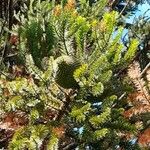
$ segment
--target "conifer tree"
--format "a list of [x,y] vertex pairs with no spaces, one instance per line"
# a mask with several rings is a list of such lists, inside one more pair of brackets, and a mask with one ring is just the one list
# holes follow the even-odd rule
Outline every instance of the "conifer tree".
[[[117,22],[119,17],[118,13],[114,11],[108,12],[106,10],[107,0],[98,1],[91,7],[88,1],[81,0],[77,3],[73,0],[66,1],[62,0],[60,5],[53,2],[45,1],[41,2],[40,0],[36,1],[32,0],[30,4],[30,8],[26,15],[27,17],[18,14],[21,24],[14,27],[13,31],[18,36],[19,42],[17,46],[19,51],[18,55],[24,59],[24,67],[18,66],[13,66],[11,76],[9,73],[1,75],[0,80],[0,110],[1,117],[0,128],[4,130],[7,134],[10,133],[7,149],[12,150],[22,150],[27,149],[32,150],[37,149],[41,150],[46,149],[51,150],[76,149],[96,149],[100,150],[111,149],[127,148],[138,149],[138,145],[132,145],[131,141],[137,134],[136,126],[132,123],[129,123],[128,119],[124,117],[124,112],[123,103],[121,102],[123,93],[129,90],[127,86],[123,83],[118,75],[121,68],[125,68],[133,59],[136,53],[138,42],[136,38],[131,39],[128,49],[121,42],[121,38],[123,30],[123,26],[117,26]],[[127,135],[132,135],[127,139]]]

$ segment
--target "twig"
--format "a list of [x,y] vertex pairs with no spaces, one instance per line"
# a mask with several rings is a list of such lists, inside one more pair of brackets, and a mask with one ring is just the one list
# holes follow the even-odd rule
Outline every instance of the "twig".
[[5,43],[3,47],[2,53],[0,61],[0,66],[2,64],[4,57],[6,49],[6,40]]
[[117,99],[120,100],[128,93],[125,92]]
[[143,70],[140,75],[141,76],[145,73],[150,66],[150,61]]
[[69,95],[65,94],[66,98],[66,101],[65,101],[63,106],[61,110],[59,112],[56,119],[57,121],[61,121],[61,120],[65,114],[66,114],[68,109],[69,109],[71,101],[70,95],[71,97],[70,93]]
[[119,17],[121,17],[121,16],[127,7],[129,3],[129,0],[128,0],[121,12],[120,11]]
[[75,142],[71,143],[64,147],[63,150],[70,150],[74,149],[79,145]]

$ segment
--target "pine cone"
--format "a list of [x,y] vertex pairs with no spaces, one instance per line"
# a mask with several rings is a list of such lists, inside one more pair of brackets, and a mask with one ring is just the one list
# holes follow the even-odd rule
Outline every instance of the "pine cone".
[[79,60],[78,62],[75,58],[72,58],[74,57],[63,55],[65,56],[61,56],[57,58],[54,62],[54,75],[56,83],[62,87],[68,89],[68,88],[72,88],[75,89],[79,87],[78,83],[76,81],[73,76],[74,71],[80,66]]

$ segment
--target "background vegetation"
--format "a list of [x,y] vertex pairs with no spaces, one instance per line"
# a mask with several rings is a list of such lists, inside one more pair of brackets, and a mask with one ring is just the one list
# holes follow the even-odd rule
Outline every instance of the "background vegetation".
[[[11,150],[71,150],[75,149],[104,150],[136,150],[141,149],[148,150],[150,147],[150,72],[149,65],[150,39],[150,22],[148,16],[141,16],[132,24],[126,23],[125,20],[129,15],[135,13],[138,4],[146,1],[121,1],[117,0],[111,1],[106,0],[90,1],[81,0],[77,1],[73,0],[52,1],[46,0],[28,0],[24,1],[16,0],[2,0],[0,8],[0,110],[0,148]],[[124,29],[128,30],[128,38],[123,38]]]

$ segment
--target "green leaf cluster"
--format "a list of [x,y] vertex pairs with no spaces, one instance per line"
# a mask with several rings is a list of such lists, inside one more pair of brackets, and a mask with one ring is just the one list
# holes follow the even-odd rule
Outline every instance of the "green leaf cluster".
[[[27,76],[14,77],[13,79],[7,79],[7,77],[1,76],[0,95],[0,101],[4,104],[0,107],[3,113],[23,111],[28,119],[28,124],[16,130],[8,149],[39,149],[46,140],[49,149],[56,150],[61,149],[69,137],[69,141],[77,143],[77,148],[82,149],[90,148],[91,149],[115,149],[118,144],[122,141],[121,134],[129,132],[135,134],[135,127],[124,118],[123,113],[124,110],[119,98],[124,92],[123,84],[117,75],[119,69],[124,68],[132,61],[137,49],[138,41],[134,38],[128,48],[123,45],[121,39],[123,27],[117,25],[118,13],[114,11],[110,12],[105,11],[107,0],[98,1],[92,5],[87,1],[81,0],[76,5],[76,1],[70,0],[66,1],[62,0],[61,5],[57,5],[53,2],[43,1],[45,2],[31,0],[29,9],[26,16],[20,16],[22,25],[14,27],[20,39],[18,48],[20,53],[24,55],[24,65],[26,68]],[[63,125],[66,130],[64,135],[59,137],[51,128],[59,126]],[[8,96],[3,93],[6,89],[9,91]],[[61,129],[57,128],[58,132],[59,134]],[[2,116],[1,121],[5,118]]]

